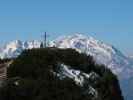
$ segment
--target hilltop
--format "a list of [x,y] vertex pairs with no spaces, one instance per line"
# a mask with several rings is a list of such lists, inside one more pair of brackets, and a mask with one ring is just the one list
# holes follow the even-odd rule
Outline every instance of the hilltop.
[[8,80],[4,82],[3,86],[0,90],[0,97],[4,99],[1,100],[45,100],[43,99],[52,100],[71,100],[73,97],[73,100],[80,100],[84,99],[89,100],[123,100],[123,99],[117,78],[112,72],[103,65],[96,64],[96,63],[91,56],[87,56],[87,55],[83,53],[79,53],[73,49],[69,49],[47,48],[42,48],[40,49],[36,49],[26,50],[22,52],[20,56],[17,57],[9,67],[8,70],[7,77],[8,75]]

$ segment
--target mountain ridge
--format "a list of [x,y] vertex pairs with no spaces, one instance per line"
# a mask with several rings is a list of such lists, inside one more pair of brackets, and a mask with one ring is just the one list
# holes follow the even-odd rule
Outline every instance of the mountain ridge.
[[[131,76],[125,76],[126,73],[132,73],[133,75],[133,68],[131,67],[130,67],[132,63],[127,56],[121,53],[121,51],[120,51],[113,46],[109,44],[107,44],[101,41],[97,40],[90,36],[86,36],[82,34],[78,33],[75,34],[61,37],[60,37],[54,40],[49,42],[48,46],[52,47],[65,48],[71,48],[75,49],[79,52],[85,53],[94,57],[97,62],[97,63],[106,65],[109,68],[116,74],[121,77],[122,75],[122,78],[127,78]],[[8,43],[3,47],[0,50],[0,58],[12,58],[16,57],[25,49],[40,48],[41,42],[41,41],[36,40],[28,41],[24,41],[24,42],[19,40],[15,40]],[[124,72],[124,76],[123,74]]]

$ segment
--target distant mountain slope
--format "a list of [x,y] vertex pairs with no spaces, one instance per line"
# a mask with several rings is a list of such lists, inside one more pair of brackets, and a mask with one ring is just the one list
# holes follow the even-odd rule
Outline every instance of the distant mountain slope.
[[133,74],[133,68],[131,66],[132,63],[130,61],[128,57],[127,57],[114,47],[108,44],[106,44],[89,36],[85,36],[81,34],[77,34],[69,36],[68,36],[61,38],[57,39],[54,41],[52,41],[51,46],[54,46],[60,48],[73,48],[80,52],[83,52],[89,55],[92,55],[95,59],[97,62],[98,63],[103,64],[107,66],[116,74],[121,78],[127,78],[131,76],[126,73],[128,73]]
[[10,42],[0,49],[0,58],[3,58],[1,59],[6,58],[13,58],[18,56],[18,54],[19,56],[21,52],[25,49],[39,48],[41,43],[42,42],[40,42],[36,40],[30,41],[26,41],[24,42],[19,40],[15,40]]

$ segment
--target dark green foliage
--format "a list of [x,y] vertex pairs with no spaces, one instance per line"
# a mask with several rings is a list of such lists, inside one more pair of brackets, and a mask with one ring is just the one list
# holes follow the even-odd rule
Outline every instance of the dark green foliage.
[[[58,63],[63,63],[70,66],[74,69],[81,70],[82,72],[89,73],[93,71],[93,72],[97,73],[100,77],[100,79],[95,83],[97,84],[92,84],[95,89],[99,92],[98,97],[96,100],[123,100],[119,86],[119,84],[116,76],[108,69],[103,65],[100,65],[96,64],[92,57],[84,54],[81,54],[72,49],[68,49],[48,48],[43,48],[39,49],[25,50],[18,58],[17,57],[8,69],[8,79],[0,90],[0,97],[4,99],[1,100],[92,100],[92,98],[84,93],[84,92],[86,88],[85,87],[81,88],[82,87],[77,86],[73,80],[67,79],[60,80],[57,76],[52,73],[53,71],[56,72],[58,71]],[[20,85],[14,85],[17,81]]]
[[5,63],[10,61],[12,60],[7,58],[5,59],[0,59],[0,64]]
[[[81,100],[83,98],[89,99],[90,98],[84,95],[83,96],[81,89],[76,85],[75,84],[72,80],[67,79],[63,80],[62,81],[56,78],[54,78],[51,80],[47,79],[41,80],[22,79],[21,78],[19,79],[12,79],[8,80],[7,84],[3,86],[3,89],[1,89],[0,93],[2,93],[3,100]],[[20,84],[17,86],[13,83],[17,82]]]
[[[17,76],[26,77],[28,76],[26,75],[30,73],[29,78],[30,76],[36,78],[36,71],[41,70],[46,67],[47,68],[48,66],[53,67],[59,62],[61,62],[67,65],[73,66],[74,70],[75,69],[81,70],[87,73],[94,69],[95,64],[91,56],[87,56],[84,54],[80,54],[74,50],[72,49],[63,50],[55,48],[44,48],[46,49],[41,48],[43,49],[38,49],[28,50],[24,51],[15,61],[10,67],[8,71],[8,77],[13,77],[17,75]],[[19,67],[22,66],[24,67]],[[36,69],[38,70],[35,70]],[[38,75],[38,72],[37,73]]]
[[[123,100],[123,96],[122,98],[120,88],[119,86],[119,83],[115,75],[113,74],[112,73],[109,69],[105,69],[107,70],[103,73],[103,76],[100,80],[96,86],[97,90],[98,89],[100,97],[101,97],[101,100],[105,100],[103,99],[108,100]],[[119,94],[121,95],[118,95]]]

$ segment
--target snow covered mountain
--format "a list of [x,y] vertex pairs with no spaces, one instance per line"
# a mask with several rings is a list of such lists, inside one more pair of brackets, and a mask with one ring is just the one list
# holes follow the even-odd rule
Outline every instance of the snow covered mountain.
[[12,41],[4,46],[4,47],[0,49],[0,57],[1,59],[6,58],[13,58],[18,56],[18,54],[19,56],[21,52],[25,49],[39,48],[41,43],[42,42],[36,41],[37,40],[23,42],[19,40],[14,40],[16,41]]
[[80,52],[87,53],[85,54],[92,55],[97,62],[97,63],[106,65],[107,66],[116,74],[120,77],[118,78],[128,78],[132,75],[131,74],[133,75],[133,67],[130,66],[133,64],[129,59],[128,57],[127,57],[114,47],[112,45],[106,44],[98,40],[97,40],[90,36],[85,36],[81,34],[75,34],[73,35],[64,37],[60,38],[59,38],[55,40],[50,43],[52,47],[53,46],[60,48],[73,48]]
[[[77,51],[85,53],[89,55],[92,55],[97,62],[97,63],[106,65],[107,66],[116,74],[121,78],[128,78],[132,75],[131,74],[133,75],[133,67],[130,66],[133,65],[133,61],[132,63],[131,60],[114,47],[112,45],[106,44],[98,40],[97,40],[90,36],[85,36],[81,34],[73,34],[75,35],[66,36],[57,38],[56,40],[50,41],[49,45],[50,47],[67,48],[72,48],[77,50]],[[0,49],[0,58],[11,58],[16,57],[25,49],[39,48],[41,43],[41,42],[36,40],[23,42],[19,40],[15,40],[15,41],[10,42],[4,46],[4,47]]]
[[[90,36],[86,36],[81,34],[74,34],[68,36],[60,37],[52,41],[50,41],[48,45],[51,47],[66,48],[71,48],[75,49],[80,52],[85,53],[89,55],[92,55],[97,62],[97,63],[106,65],[109,68],[117,75],[118,75],[120,82],[124,82],[124,80],[128,81],[129,79],[133,79],[133,60],[130,59],[130,58],[123,54],[117,49],[113,46],[102,42],[102,41],[97,40]],[[14,41],[10,42],[3,47],[0,48],[0,58],[10,58],[17,57],[24,49],[39,48],[40,48],[40,46],[41,42],[36,40],[23,42],[19,40]],[[121,83],[122,89],[123,89],[125,93],[124,93],[125,97],[127,95],[126,93],[128,93],[128,95],[132,96],[132,93],[129,93],[127,89],[127,87],[130,89],[131,89],[133,88],[130,84],[130,88],[126,85],[126,86]],[[125,100],[129,100],[131,99],[127,99]]]

